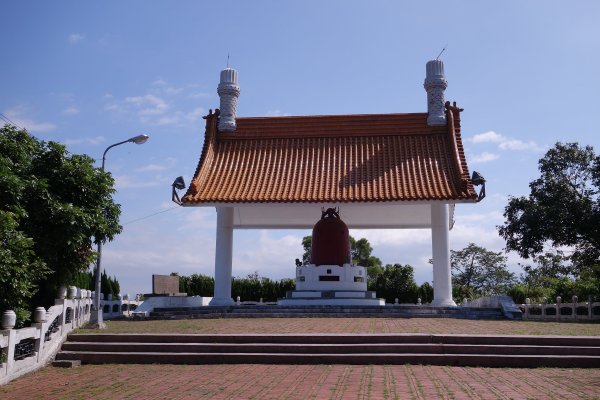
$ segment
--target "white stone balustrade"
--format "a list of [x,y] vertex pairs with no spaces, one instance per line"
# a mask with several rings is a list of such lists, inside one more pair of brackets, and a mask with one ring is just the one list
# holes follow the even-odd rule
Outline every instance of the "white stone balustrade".
[[[600,302],[576,302],[564,303],[561,299],[555,303],[530,303],[527,298],[525,303],[518,306],[523,312],[523,319],[532,320],[573,321],[571,320],[600,320]],[[577,296],[572,300],[577,300]]]
[[[4,384],[20,376],[45,366],[54,356],[70,331],[83,326],[89,322],[93,303],[92,291],[69,288],[71,293],[60,291],[65,295],[55,300],[55,304],[46,311],[45,318],[42,317],[41,308],[37,308],[32,315],[32,320],[41,322],[32,322],[30,327],[19,329],[0,329],[0,384]],[[139,305],[142,301],[132,300],[115,300],[111,301],[102,301],[100,305],[109,307],[110,312],[104,314],[104,319],[109,319],[120,316]],[[15,354],[18,343],[33,343],[32,352],[22,359],[15,360]],[[67,298],[70,293],[74,298]]]

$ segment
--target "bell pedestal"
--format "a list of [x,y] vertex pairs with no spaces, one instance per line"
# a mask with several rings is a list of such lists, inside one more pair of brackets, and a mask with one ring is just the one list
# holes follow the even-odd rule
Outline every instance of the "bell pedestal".
[[377,298],[375,292],[367,291],[367,277],[366,268],[349,264],[340,265],[318,265],[310,264],[296,267],[296,290],[287,292],[285,298],[278,300],[278,305],[296,305],[300,306],[315,305],[345,305],[368,306],[385,306],[385,300]]

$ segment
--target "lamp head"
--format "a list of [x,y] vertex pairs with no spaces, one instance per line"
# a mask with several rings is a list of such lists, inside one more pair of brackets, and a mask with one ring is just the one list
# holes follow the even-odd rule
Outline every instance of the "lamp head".
[[128,141],[139,145],[145,143],[149,138],[149,136],[144,134],[142,134],[137,136],[136,136],[129,139]]
[[182,203],[179,196],[177,192],[177,190],[181,190],[185,188],[186,186],[184,182],[184,180],[182,176],[180,176],[176,178],[172,184],[172,201],[179,205],[183,204]]
[[176,178],[172,184],[173,187],[179,190],[181,190],[185,188],[186,186],[184,182],[184,180],[182,176],[180,176]]

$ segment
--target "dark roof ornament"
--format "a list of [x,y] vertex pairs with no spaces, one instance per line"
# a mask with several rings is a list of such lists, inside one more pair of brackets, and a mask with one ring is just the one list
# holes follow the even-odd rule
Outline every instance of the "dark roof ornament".
[[181,206],[182,202],[176,190],[180,190],[185,189],[186,185],[185,186],[184,177],[180,176],[176,178],[172,184],[172,201],[177,204]]
[[486,195],[485,188],[485,184],[486,180],[485,179],[479,172],[475,171],[473,171],[471,180],[474,186],[482,186],[480,191],[478,195],[477,202],[479,202],[484,199]]

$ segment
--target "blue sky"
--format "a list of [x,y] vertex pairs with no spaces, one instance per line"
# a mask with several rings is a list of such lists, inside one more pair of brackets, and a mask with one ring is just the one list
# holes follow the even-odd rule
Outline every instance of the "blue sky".
[[[125,294],[151,291],[151,273],[213,274],[215,211],[207,208],[181,209],[170,202],[170,184],[180,174],[189,182],[198,161],[204,134],[202,115],[219,106],[216,91],[220,70],[226,66],[228,52],[231,66],[238,70],[241,90],[237,113],[242,116],[426,112],[426,95],[422,86],[427,62],[448,45],[443,55],[448,83],[446,97],[462,106],[463,135],[469,167],[487,178],[487,198],[479,204],[457,205],[455,226],[451,233],[451,248],[459,250],[471,241],[498,252],[505,246],[496,231],[509,195],[528,194],[528,183],[537,176],[537,160],[557,141],[574,141],[599,147],[598,133],[600,78],[600,3],[596,1],[418,2],[378,1],[231,1],[226,3],[206,1],[3,2],[0,30],[0,112],[41,139],[66,143],[71,152],[86,153],[99,160],[106,146],[144,132],[152,137],[144,146],[122,145],[109,151],[106,165],[117,181],[116,201],[122,204],[124,232],[104,248],[104,268],[118,278]],[[244,276],[255,271],[276,279],[294,276],[294,259],[302,253],[300,240],[309,231],[235,231],[233,275]],[[369,238],[376,254],[386,263],[411,263],[418,282],[431,281],[430,232],[424,231],[352,231],[353,236]],[[510,267],[518,272],[518,257],[509,253]]]

